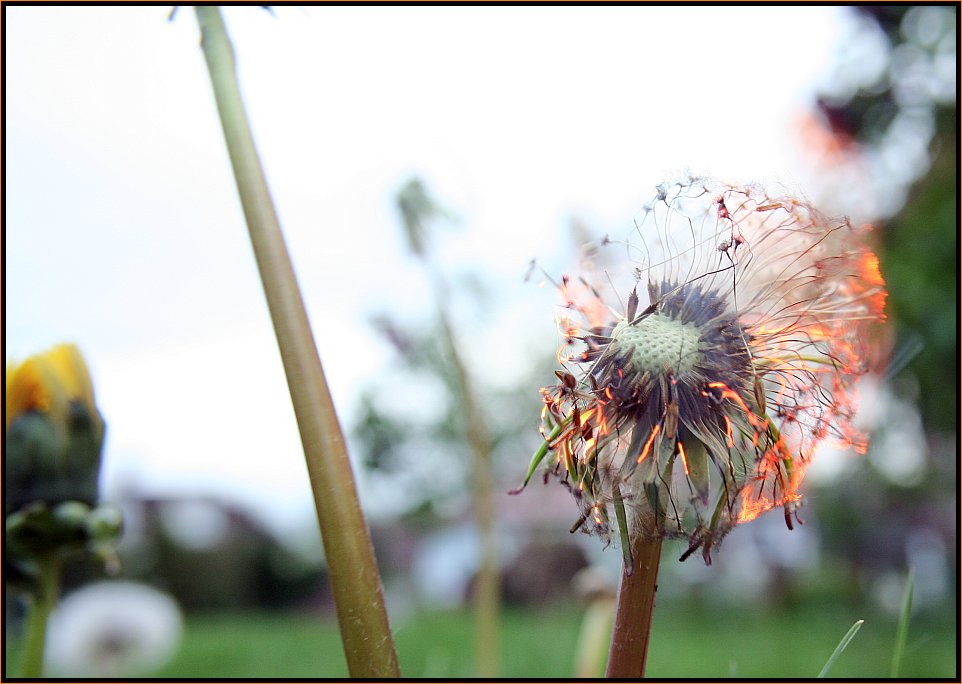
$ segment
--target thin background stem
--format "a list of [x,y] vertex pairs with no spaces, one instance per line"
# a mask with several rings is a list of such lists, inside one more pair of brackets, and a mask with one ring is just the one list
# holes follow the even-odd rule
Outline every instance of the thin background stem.
[[899,623],[898,624],[895,646],[893,650],[893,656],[890,676],[894,678],[898,677],[907,637],[909,619],[911,614],[912,601],[914,586],[914,569],[910,567],[902,599]]
[[481,540],[480,566],[476,578],[474,597],[476,628],[476,676],[488,678],[498,676],[500,653],[498,627],[501,601],[500,594],[493,490],[494,486],[491,459],[491,445],[482,408],[470,375],[462,358],[448,314],[444,296],[439,305],[442,330],[460,390],[463,410],[466,416],[467,438],[472,454],[472,486],[475,517]]
[[660,539],[648,540],[641,534],[636,534],[632,542],[633,571],[630,576],[623,570],[617,603],[606,677],[636,679],[644,676],[646,664],[662,544]]
[[383,599],[383,593],[367,525],[360,508],[348,454],[299,289],[249,125],[237,81],[233,50],[218,7],[203,6],[195,8],[201,32],[201,44],[209,71],[233,170],[276,334],[306,458],[349,673],[353,677],[399,677],[397,657]]
[[465,437],[472,456],[471,488],[475,519],[480,537],[480,561],[472,593],[475,622],[475,676],[488,678],[497,677],[500,667],[499,619],[501,602],[494,494],[494,477],[492,461],[492,443],[482,401],[471,373],[464,359],[451,316],[450,288],[440,267],[433,262],[425,222],[434,216],[445,214],[427,195],[420,181],[414,179],[398,194],[398,203],[411,250],[421,261],[430,280],[435,294],[444,352],[453,375],[454,390],[458,398],[461,412],[465,419]]

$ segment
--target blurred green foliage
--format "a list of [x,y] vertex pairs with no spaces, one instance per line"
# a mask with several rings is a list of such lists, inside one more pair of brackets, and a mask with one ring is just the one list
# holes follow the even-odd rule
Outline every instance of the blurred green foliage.
[[[833,95],[819,100],[819,108],[836,135],[856,141],[863,158],[889,158],[889,166],[877,164],[875,182],[896,195],[907,188],[905,204],[881,223],[880,265],[890,293],[885,307],[895,336],[888,380],[907,411],[917,406],[924,435],[909,436],[925,458],[915,474],[904,478],[878,467],[875,450],[855,463],[846,474],[815,493],[823,549],[845,566],[854,591],[865,591],[887,571],[902,571],[915,560],[908,551],[912,540],[922,534],[940,537],[949,578],[958,574],[957,490],[958,456],[953,444],[958,427],[958,294],[958,113],[954,83],[957,67],[956,6],[860,5],[851,9],[862,22],[853,42],[878,38],[884,46],[884,65],[872,83],[858,81],[858,59],[841,64]],[[897,141],[913,130],[914,142],[928,151],[930,166],[915,179]],[[898,428],[882,423],[873,437],[874,449],[879,449],[881,433]],[[955,64],[949,75],[944,67],[949,61]],[[911,462],[910,454],[901,454],[906,464]],[[958,590],[950,581],[949,594]]]
[[[840,64],[833,95],[820,98],[818,105],[829,126],[840,136],[856,141],[864,155],[896,156],[906,167],[909,163],[894,142],[911,130],[928,149],[932,165],[910,189],[904,207],[883,223],[883,244],[880,252],[881,268],[889,289],[887,310],[897,332],[896,351],[920,350],[900,375],[902,392],[915,393],[926,430],[953,432],[957,429],[958,411],[957,382],[946,382],[946,378],[958,379],[957,309],[958,251],[958,130],[957,93],[948,94],[947,80],[956,78],[957,63],[949,76],[945,64],[957,60],[956,43],[957,8],[952,6],[860,5],[852,9],[863,22],[858,39],[867,40],[875,32],[886,46],[885,66],[871,83],[861,82],[857,73],[865,67],[856,59]],[[911,177],[911,170],[883,168],[881,181],[894,187]]]
[[958,172],[957,109],[941,115],[934,163],[927,176],[914,188],[906,205],[885,227],[885,244],[882,256],[882,268],[889,287],[889,313],[897,327],[899,344],[906,345],[916,338],[922,342],[922,352],[911,361],[906,370],[917,381],[918,402],[924,425],[931,430],[956,431],[958,423],[958,347],[957,328],[958,298],[955,292],[958,278],[958,219],[957,210]]

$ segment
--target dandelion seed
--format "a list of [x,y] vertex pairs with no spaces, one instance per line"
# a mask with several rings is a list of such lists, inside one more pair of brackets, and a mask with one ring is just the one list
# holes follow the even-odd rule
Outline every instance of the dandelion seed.
[[598,288],[586,277],[561,279],[563,309],[557,320],[564,342],[558,351],[560,384],[543,388],[545,445],[533,458],[528,478],[547,451],[559,447],[565,457],[554,461],[553,472],[572,490],[580,508],[579,527],[609,540],[609,506],[621,500],[629,511],[629,534],[689,540],[683,559],[700,547],[707,563],[712,550],[731,529],[775,507],[784,507],[789,528],[801,497],[798,489],[816,444],[830,438],[864,449],[865,439],[852,426],[854,379],[865,372],[871,326],[884,320],[885,289],[876,257],[846,220],[830,220],[801,199],[770,196],[758,188],[719,184],[701,178],[660,185],[655,200],[630,238],[620,242],[606,238],[604,245],[625,250],[624,283],[614,271],[597,278]]

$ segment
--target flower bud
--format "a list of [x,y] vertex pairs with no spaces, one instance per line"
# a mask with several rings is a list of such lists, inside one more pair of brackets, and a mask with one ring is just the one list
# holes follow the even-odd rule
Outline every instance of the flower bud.
[[20,365],[8,365],[6,373],[5,460],[5,515],[37,501],[55,504],[70,500],[95,506],[98,496],[97,488],[105,426],[94,400],[92,383],[84,360],[75,346],[64,344],[28,359]]
[[121,512],[115,505],[103,504],[90,511],[84,521],[84,528],[89,539],[96,541],[112,541],[119,537],[123,526]]

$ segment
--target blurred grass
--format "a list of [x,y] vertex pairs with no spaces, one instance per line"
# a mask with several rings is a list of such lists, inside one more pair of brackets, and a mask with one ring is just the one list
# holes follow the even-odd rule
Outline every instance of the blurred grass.
[[[656,612],[648,668],[648,677],[814,678],[820,670],[852,622],[864,618],[864,625],[832,667],[831,678],[887,678],[897,631],[897,617],[843,605],[806,604],[793,610],[773,611],[697,611],[693,609]],[[944,617],[919,617],[908,637],[902,676],[913,678],[957,677],[956,664],[957,627],[951,614]]]
[[[710,609],[666,601],[656,606],[647,672],[650,678],[814,678],[854,620],[864,618],[865,624],[832,668],[832,678],[887,678],[897,631],[897,618],[837,603],[811,602],[786,610]],[[334,617],[317,618],[309,615],[233,613],[188,616],[184,641],[176,659],[154,676],[162,679],[245,678],[340,678],[348,676]],[[582,610],[576,605],[534,610],[506,609],[501,640],[505,678],[570,678]],[[455,678],[473,676],[472,634],[474,621],[467,611],[418,613],[393,622],[402,675],[409,678]],[[923,613],[913,615],[899,673],[904,678],[956,678],[957,630],[953,612],[939,616]],[[14,648],[8,648],[7,663],[18,663]]]
[[[865,625],[832,668],[833,678],[887,677],[897,630],[897,617],[866,613],[835,605],[807,605],[792,611],[711,611],[666,603],[656,608],[647,674],[651,678],[684,677],[815,677],[853,620],[864,617]],[[186,641],[177,660],[156,675],[163,678],[250,677],[345,677],[347,672],[333,619],[320,622],[308,616],[221,615],[189,619]],[[582,612],[578,606],[527,611],[512,608],[505,611],[502,638],[504,677],[569,678]],[[421,613],[393,625],[403,677],[457,678],[473,676],[472,617],[467,611]],[[954,677],[956,673],[956,623],[922,616],[913,619],[900,674],[910,678]]]

